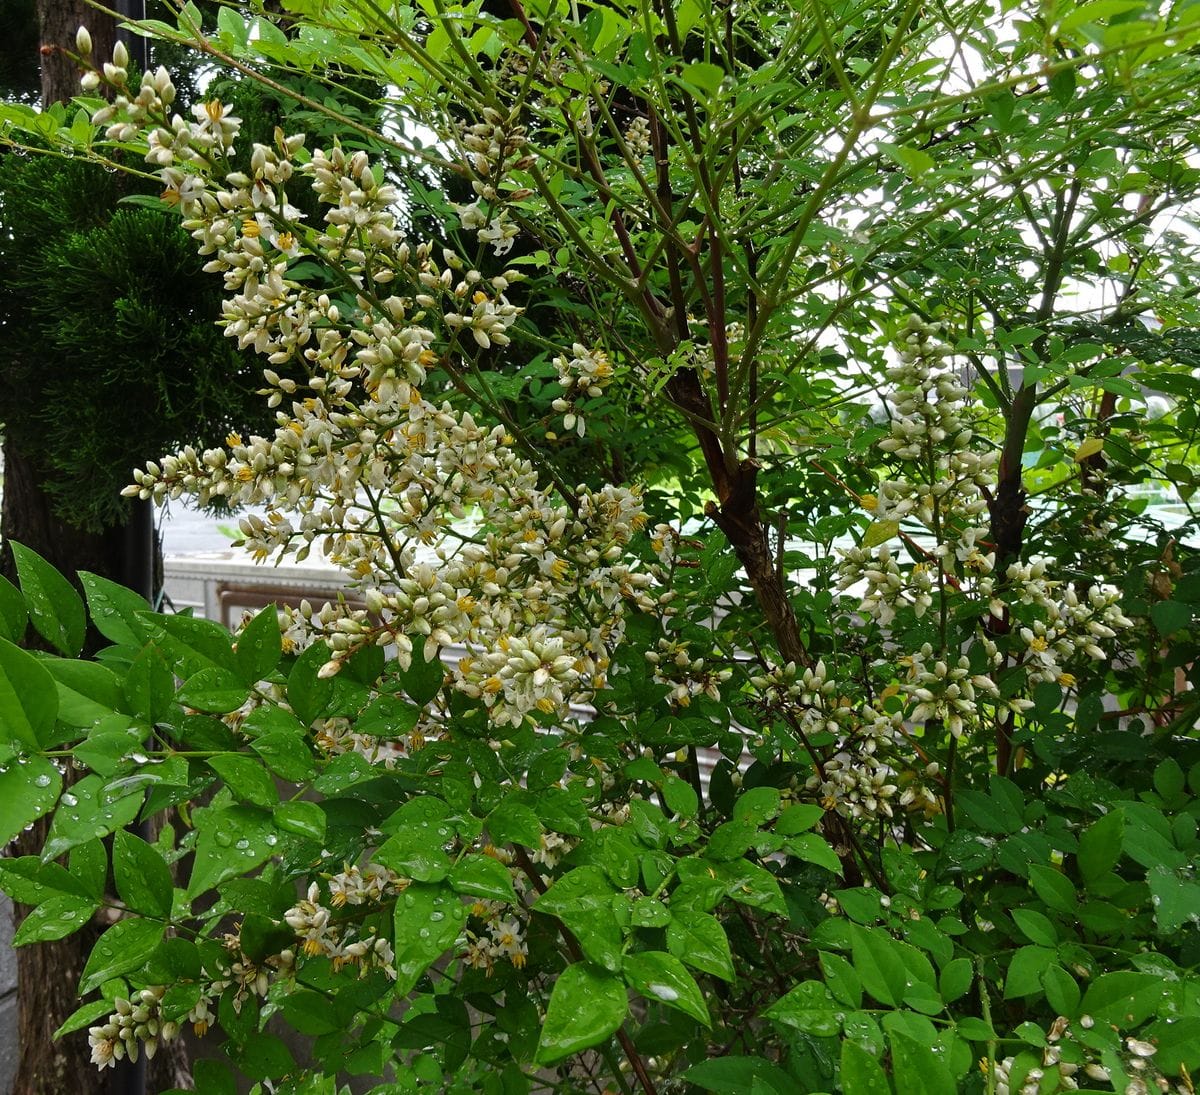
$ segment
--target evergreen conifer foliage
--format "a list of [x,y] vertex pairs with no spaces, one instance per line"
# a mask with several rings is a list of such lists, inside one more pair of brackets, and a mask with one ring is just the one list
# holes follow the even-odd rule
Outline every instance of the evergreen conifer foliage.
[[0,320],[6,332],[0,342],[0,422],[42,473],[59,517],[91,532],[124,522],[127,503],[119,497],[133,463],[170,445],[216,440],[263,417],[252,393],[258,385],[244,355],[210,320],[219,303],[218,290],[177,223],[158,209],[120,203],[119,179],[97,165],[10,153],[5,159],[0,212],[5,230],[0,241]]

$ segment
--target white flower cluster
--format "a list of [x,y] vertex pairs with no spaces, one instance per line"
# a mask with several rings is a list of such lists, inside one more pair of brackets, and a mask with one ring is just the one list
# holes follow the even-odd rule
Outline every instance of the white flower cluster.
[[160,1042],[172,1041],[179,1033],[179,1023],[162,1020],[161,1003],[166,987],[159,986],[143,989],[133,994],[132,1000],[119,997],[113,1000],[114,1011],[103,1024],[89,1028],[89,1043],[91,1047],[91,1061],[100,1070],[115,1066],[117,1062],[126,1059],[136,1064],[142,1051],[148,1059],[155,1057]]
[[[1071,1021],[1059,1015],[1047,1031],[1042,1063],[1027,1072],[1019,1088],[1014,1088],[1009,1081],[1016,1058],[1008,1057],[996,1062],[994,1067],[997,1095],[1033,1095],[1046,1090],[1066,1091],[1091,1090],[1090,1086],[1081,1088],[1081,1083],[1112,1084],[1113,1080],[1111,1069],[1097,1060],[1095,1050],[1076,1037]],[[1122,1090],[1125,1095],[1148,1095],[1159,1092],[1192,1095],[1194,1088],[1188,1079],[1173,1082],[1154,1067],[1153,1058],[1157,1052],[1156,1044],[1129,1035],[1124,1041],[1123,1065],[1131,1075]],[[1092,1017],[1083,1014],[1076,1024],[1086,1030],[1095,1025]],[[985,1058],[979,1066],[986,1074],[992,1066]]]
[[[943,628],[945,649],[926,641],[914,651],[896,650],[885,662],[853,670],[859,679],[831,675],[824,662],[799,671],[794,665],[772,667],[752,681],[768,711],[783,714],[816,753],[805,790],[829,808],[855,817],[892,816],[896,806],[935,812],[940,806],[940,768],[923,746],[923,729],[935,724],[957,741],[1000,718],[1018,716],[1034,706],[1022,691],[1000,690],[993,676],[1001,669],[1024,669],[1026,686],[1048,680],[1070,688],[1077,682],[1070,668],[1081,658],[1106,659],[1105,645],[1132,622],[1120,612],[1118,590],[1099,581],[1080,589],[1049,579],[1045,562],[1013,563],[999,576],[989,534],[987,497],[995,488],[997,458],[986,446],[949,351],[928,325],[911,323],[894,367],[889,368],[891,424],[879,447],[895,461],[899,471],[859,500],[873,518],[873,538],[842,553],[838,588],[857,594],[862,622],[892,636],[900,613]],[[961,627],[957,603],[972,609],[975,623]],[[982,620],[973,605],[987,606]]]
[[503,902],[479,899],[470,906],[470,916],[475,923],[465,930],[465,947],[462,953],[462,960],[468,967],[484,970],[490,977],[497,959],[508,961],[518,970],[524,967],[529,956],[526,936],[528,913],[522,906],[513,907]]
[[[363,975],[372,967],[382,969],[391,979],[396,977],[393,948],[386,938],[372,934],[357,938],[353,925],[340,926],[332,920],[332,911],[320,903],[320,885],[315,882],[310,884],[307,895],[284,913],[284,920],[301,941],[301,951],[306,957],[323,956],[330,958],[335,973],[349,965],[357,966]],[[378,881],[379,893],[400,892],[409,882],[388,874],[387,878],[368,869],[368,877],[356,876],[347,871],[337,889],[332,891],[331,903],[335,905],[365,901]],[[351,895],[360,900],[351,902]]]
[[1024,662],[1031,681],[1054,681],[1067,688],[1076,685],[1075,675],[1063,668],[1081,653],[1098,662],[1110,656],[1099,643],[1115,638],[1119,631],[1133,626],[1133,622],[1121,612],[1119,605],[1120,593],[1113,585],[1097,582],[1089,584],[1083,596],[1074,588],[1046,578],[1047,563],[1036,560],[1028,564],[1014,564],[1008,568],[1008,580],[1019,593],[1020,603],[1041,609],[1042,618],[1020,628],[1018,633],[1024,648]]
[[493,255],[502,256],[510,250],[521,230],[505,206],[505,202],[519,200],[530,193],[526,188],[502,189],[503,180],[512,171],[528,165],[532,161],[525,149],[526,137],[524,128],[494,109],[485,107],[480,121],[463,125],[459,134],[460,159],[470,175],[476,200],[466,205],[452,205],[464,230],[473,231],[479,243],[492,247]]
[[688,707],[695,696],[704,695],[719,701],[721,697],[721,688],[733,675],[732,668],[714,668],[705,657],[695,655],[686,641],[665,637],[658,640],[657,649],[645,653],[646,660],[654,666],[653,678],[657,683],[669,685],[672,690],[667,699],[673,706]]
[[852,817],[893,817],[895,808],[932,810],[939,800],[932,786],[939,772],[936,763],[912,767],[910,745],[900,712],[884,713],[871,703],[855,704],[839,692],[838,683],[830,678],[827,664],[823,660],[801,670],[793,663],[775,667],[751,680],[771,710],[785,712],[806,742],[834,741],[837,751],[818,765],[805,782],[805,791],[827,809]]
[[[1109,657],[1101,644],[1132,624],[1119,610],[1117,589],[1097,581],[1083,594],[1048,578],[1045,562],[1011,563],[1002,577],[994,573],[996,562],[986,525],[988,492],[995,488],[997,453],[970,449],[978,434],[965,387],[954,369],[951,353],[929,326],[913,322],[895,365],[887,374],[897,389],[887,398],[893,414],[889,434],[878,446],[898,460],[903,474],[880,482],[876,493],[860,499],[873,518],[888,538],[873,547],[856,546],[844,552],[838,587],[860,590],[860,613],[883,628],[891,626],[901,610],[919,619],[956,597],[986,603],[991,617],[1007,630],[1014,615],[1028,624],[1013,625],[1023,649],[1006,656],[1026,668],[1028,682],[1053,681],[1070,688],[1076,680],[1067,667],[1080,653],[1096,661]],[[972,639],[985,671],[972,671],[966,655],[936,656],[931,645],[901,660],[909,670],[899,684],[912,722],[940,721],[957,738],[981,721],[986,705],[1019,713],[1033,706],[1018,695],[1003,699],[990,674],[1007,660],[994,638],[999,632],[981,624]],[[906,561],[888,541],[900,534],[913,561]]]
[[[136,99],[123,96],[97,113],[114,140],[142,141],[212,271],[225,275],[223,322],[228,336],[268,357],[267,401],[280,409],[272,436],[230,437],[224,449],[186,448],[138,471],[128,494],[159,501],[187,494],[203,505],[214,498],[261,510],[241,518],[246,548],[258,559],[291,552],[302,560],[315,546],[361,588],[368,610],[332,609],[311,626],[333,649],[326,673],[335,673],[349,654],[367,644],[395,645],[405,667],[416,640],[430,657],[440,645],[463,644],[472,652],[453,675],[453,686],[484,700],[499,724],[517,724],[534,709],[563,716],[602,684],[629,604],[648,608],[651,575],[624,564],[625,547],[645,522],[638,493],[618,486],[566,493],[543,486],[537,469],[515,449],[509,431],[421,395],[428,368],[440,362],[455,370],[455,355],[506,344],[519,311],[502,294],[516,272],[488,280],[447,251],[438,261],[429,245],[410,246],[396,224],[396,192],[363,152],[316,150],[304,164],[295,161],[304,139],[277,131],[272,146],[254,145],[248,173],[227,169],[239,122],[219,102],[200,105],[191,121],[168,113],[175,92],[163,72],[146,79]],[[461,139],[483,200],[492,201],[495,178],[521,164],[523,135],[498,114],[466,128]],[[338,301],[288,277],[290,257],[302,252],[350,282]],[[286,189],[295,177],[307,177],[326,211],[320,228],[303,228]],[[603,385],[606,361],[586,349],[571,359],[586,390]],[[120,90],[127,79],[120,65],[104,78]],[[477,537],[460,531],[469,514]]]
[[600,396],[613,379],[614,370],[605,352],[601,349],[590,350],[577,343],[572,346],[572,358],[565,355],[557,356],[553,361],[559,377],[558,383],[567,394],[553,401],[552,408],[556,413],[563,414],[563,428],[569,432],[573,431],[582,438],[586,429],[585,420],[576,403],[585,396],[595,398]]
[[631,153],[639,158],[648,155],[652,150],[652,145],[649,121],[647,117],[639,115],[631,120],[625,131],[624,140]]

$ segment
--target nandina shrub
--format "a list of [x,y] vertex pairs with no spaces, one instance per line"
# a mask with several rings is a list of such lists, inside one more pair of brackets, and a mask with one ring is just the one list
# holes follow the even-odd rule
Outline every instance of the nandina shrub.
[[[1190,1091],[1200,1037],[1194,866],[1200,779],[1191,688],[1196,567],[1187,519],[1169,534],[1146,510],[1147,487],[1190,498],[1193,407],[1142,419],[1147,392],[1194,395],[1187,340],[1191,243],[1163,237],[1157,282],[1138,280],[1154,215],[1186,210],[1197,176],[1181,157],[1195,32],[1185,18],[1084,4],[1025,21],[972,8],[841,10],[515,7],[513,20],[465,7],[385,11],[351,2],[249,27],[232,8],[206,33],[195,11],[146,27],[295,98],[297,113],[237,171],[238,118],[215,98],[175,115],[170,75],[160,68],[132,86],[121,50],[98,69],[79,38],[94,131],[59,130],[64,146],[138,149],[225,290],[224,333],[261,354],[275,432],[177,452],[136,471],[129,493],[237,506],[246,549],[261,560],[321,554],[346,573],[346,595],[326,605],[268,606],[230,634],[211,620],[151,613],[128,591],[85,573],[82,597],[34,553],[15,545],[22,589],[0,588],[4,836],[53,811],[43,855],[0,862],[4,890],[32,907],[16,942],[58,938],[107,909],[117,914],[80,976],[84,1003],[60,1034],[90,1039],[99,1068],[151,1053],[186,1026],[224,1038],[194,1069],[199,1090],[231,1091],[238,1071],[269,1091],[335,1092],[346,1075],[375,1077],[376,1090],[521,1091]],[[385,80],[393,123],[375,132],[304,82],[341,73]],[[1063,300],[1117,285],[1118,305],[1071,311]],[[279,1034],[287,1026],[310,1043],[302,1066]],[[168,811],[153,843],[127,826]],[[19,649],[29,623],[58,654]],[[88,625],[111,645],[79,661]],[[300,215],[298,186],[316,194],[320,219]],[[433,217],[445,236],[433,243],[411,227]]]

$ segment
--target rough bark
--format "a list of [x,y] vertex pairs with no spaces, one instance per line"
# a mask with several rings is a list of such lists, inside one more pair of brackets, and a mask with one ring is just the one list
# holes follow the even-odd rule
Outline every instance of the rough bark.
[[41,79],[42,99],[45,104],[68,100],[79,92],[80,70],[65,51],[75,52],[75,36],[79,25],[87,26],[93,41],[93,54],[98,62],[110,59],[116,40],[116,26],[112,19],[91,8],[80,0],[38,0],[37,4],[41,49]]

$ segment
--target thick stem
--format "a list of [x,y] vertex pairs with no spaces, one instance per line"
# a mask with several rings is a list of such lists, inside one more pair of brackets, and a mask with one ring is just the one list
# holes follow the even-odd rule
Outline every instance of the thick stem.
[[759,468],[757,461],[746,458],[727,479],[728,488],[719,503],[709,503],[706,512],[728,538],[746,573],[784,661],[803,666],[811,666],[812,660],[801,638],[797,619],[773,555],[757,499],[756,479]]

